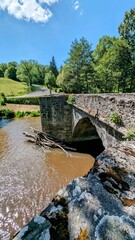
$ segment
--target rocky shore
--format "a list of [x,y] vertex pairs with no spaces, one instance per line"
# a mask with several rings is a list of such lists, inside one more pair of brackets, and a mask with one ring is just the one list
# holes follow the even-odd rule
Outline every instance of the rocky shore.
[[77,178],[68,184],[65,188],[61,189],[48,207],[38,216],[37,216],[14,237],[14,240],[69,240],[135,240],[135,142],[122,142],[121,144],[113,148],[109,148],[97,157],[93,168],[86,176]]

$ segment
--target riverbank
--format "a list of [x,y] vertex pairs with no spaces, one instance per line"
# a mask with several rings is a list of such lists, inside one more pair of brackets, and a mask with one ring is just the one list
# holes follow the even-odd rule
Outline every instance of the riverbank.
[[4,109],[8,109],[12,111],[16,111],[14,112],[19,111],[39,111],[40,109],[39,105],[33,105],[19,104],[7,104],[3,106],[0,106],[0,110]]
[[13,104],[7,104],[7,106],[3,106],[0,110],[0,119],[4,118],[6,119],[10,119],[19,118],[27,116],[36,117],[40,116],[40,110],[36,110],[39,109],[35,106],[33,104],[32,108],[31,105],[25,105],[25,106],[18,104],[19,105]]

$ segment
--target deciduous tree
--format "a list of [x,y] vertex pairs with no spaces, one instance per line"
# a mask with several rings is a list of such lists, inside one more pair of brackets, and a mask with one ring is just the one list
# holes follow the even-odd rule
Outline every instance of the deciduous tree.
[[28,86],[30,86],[34,83],[35,84],[42,84],[44,83],[45,71],[45,66],[41,65],[36,61],[32,60],[27,61],[23,60],[25,61],[21,61],[17,69],[17,78],[21,81],[22,81],[26,82]]
[[49,70],[45,75],[45,82],[46,86],[50,89],[50,93],[51,95],[52,88],[55,87],[56,87],[56,77],[55,76],[51,70]]
[[9,62],[7,66],[7,68],[4,73],[4,77],[6,78],[10,78],[14,80],[17,80],[16,72],[17,70],[17,65],[19,65],[15,62]]
[[76,83],[75,79],[73,75],[70,71],[70,69],[69,65],[66,65],[62,67],[56,81],[58,87],[59,86],[62,90],[64,92],[70,93],[75,92],[75,89]]
[[0,77],[4,77],[4,74],[7,68],[7,64],[5,63],[1,63],[0,66]]
[[130,71],[131,69],[131,53],[129,45],[127,44],[125,40],[119,39],[114,38],[112,43],[110,47],[109,47],[107,51],[105,51],[101,58],[98,59],[95,63],[96,80],[95,83],[101,92],[114,92],[116,91],[121,92],[125,92],[129,87],[130,89],[131,79]]
[[130,46],[133,52],[134,50],[135,52],[135,8],[131,9],[128,13],[128,11],[125,12],[124,18],[122,22],[118,28],[119,33],[122,38],[125,39]]

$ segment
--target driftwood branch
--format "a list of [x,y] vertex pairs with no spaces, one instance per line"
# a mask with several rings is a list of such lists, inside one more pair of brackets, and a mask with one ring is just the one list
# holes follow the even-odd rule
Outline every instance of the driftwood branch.
[[68,147],[64,145],[60,142],[57,142],[59,141],[53,139],[52,137],[48,136],[44,133],[39,131],[39,130],[36,129],[31,127],[31,129],[33,132],[33,134],[27,133],[28,132],[23,132],[23,134],[29,139],[27,139],[28,141],[36,144],[40,146],[43,150],[47,147],[52,148],[59,148],[69,157],[70,155],[65,149],[73,151],[75,151],[75,149]]

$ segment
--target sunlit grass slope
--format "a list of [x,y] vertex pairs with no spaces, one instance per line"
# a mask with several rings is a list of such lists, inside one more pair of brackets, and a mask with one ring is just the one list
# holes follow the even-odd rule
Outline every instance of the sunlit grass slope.
[[0,78],[0,93],[4,93],[6,97],[11,96],[17,96],[22,95],[28,93],[28,88],[26,84],[26,83],[19,82],[6,78]]

